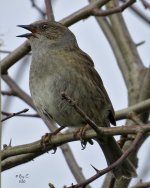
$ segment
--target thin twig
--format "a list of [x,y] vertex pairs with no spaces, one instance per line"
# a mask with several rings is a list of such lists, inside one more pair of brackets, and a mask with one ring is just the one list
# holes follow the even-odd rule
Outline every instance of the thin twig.
[[17,94],[15,92],[11,91],[1,91],[2,96],[3,95],[10,96],[17,96]]
[[46,16],[46,13],[36,4],[34,0],[30,0],[32,5],[32,7],[33,7],[41,14],[43,18]]
[[[139,8],[138,7],[138,6],[134,4],[135,5],[131,5],[130,8],[134,13],[142,19],[145,23],[149,25],[150,23],[150,17],[149,16],[144,13],[146,12],[144,12]],[[124,2],[124,0],[119,0],[122,2]]]
[[[131,114],[135,113],[137,114],[142,113],[146,111],[149,111],[150,109],[150,99],[148,99],[146,100],[141,102],[137,104],[122,110],[116,111],[115,114],[115,118],[116,120],[120,120],[126,118],[132,119],[133,117],[132,118]],[[83,112],[76,103],[76,102],[71,99],[65,92],[62,92],[61,94],[63,99],[67,100],[70,105],[74,107],[74,108],[86,121],[98,134],[98,131],[100,135],[103,134],[103,129],[101,132],[99,127],[100,126],[98,126]],[[139,124],[139,121],[136,121],[137,124]],[[141,125],[141,122],[140,123]]]
[[150,17],[143,12],[141,11],[143,10],[139,10],[141,9],[136,6],[136,5],[132,5],[130,8],[138,17],[139,15],[139,19],[140,17],[145,23],[149,25],[150,23]]
[[28,111],[30,109],[26,109],[19,111],[20,112],[13,113],[2,119],[1,122],[5,121],[13,117],[22,113],[24,113]]
[[90,128],[93,128],[98,135],[101,136],[103,133],[102,129],[95,124],[95,122],[90,119],[79,107],[76,103],[76,102],[71,99],[65,92],[63,92],[61,93],[62,99],[65,99],[76,111],[78,113],[82,116],[80,117],[83,117],[87,123],[92,127]]
[[5,50],[0,50],[0,53],[4,53],[9,54],[11,53],[11,51]]
[[138,47],[142,45],[145,44],[145,41],[141,41],[141,42],[135,44],[137,48]]
[[[41,117],[37,114],[17,114],[14,116],[23,117],[34,117],[39,118]],[[2,111],[1,114],[7,116],[12,115],[14,113],[10,113],[8,112]]]
[[100,10],[97,8],[96,8],[92,10],[92,14],[95,16],[104,16],[111,15],[111,14],[123,12],[123,11],[137,1],[135,0],[129,0],[127,1],[120,6],[112,8],[108,10]]

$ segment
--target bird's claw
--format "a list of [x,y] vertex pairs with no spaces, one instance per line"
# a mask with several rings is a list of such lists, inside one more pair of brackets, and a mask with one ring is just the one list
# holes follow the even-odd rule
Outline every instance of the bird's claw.
[[[41,140],[41,144],[42,150],[47,150],[47,146],[51,143],[51,139],[54,134],[52,133],[47,133],[43,136],[42,136]],[[57,150],[57,147],[55,146],[54,145],[52,149],[53,149],[52,155],[53,154],[55,154]],[[47,152],[48,154],[48,151]]]
[[57,147],[55,146],[51,149],[53,149],[53,152],[50,154],[55,154],[57,150]]
[[[42,150],[46,150],[47,147],[51,142],[52,135],[53,136],[57,134],[63,129],[65,128],[62,126],[61,127],[57,129],[53,132],[51,133],[46,133],[43,137],[42,135],[41,142]],[[54,151],[53,154],[56,153],[57,148],[55,145],[53,148]]]
[[[75,137],[79,137],[81,143],[82,149],[83,151],[86,147],[87,143],[87,141],[83,139],[85,136],[85,132],[86,134],[87,129],[89,129],[89,126],[84,126],[86,127],[83,127],[77,130],[74,135]],[[92,143],[92,140],[89,140],[89,143]]]
[[82,139],[81,141],[80,139],[82,148],[81,150],[84,150],[86,148],[87,142],[88,141],[86,141]]
[[53,134],[54,133],[47,133],[43,136],[42,136],[41,140],[41,144],[42,150],[46,150],[48,145],[49,145],[51,138]]

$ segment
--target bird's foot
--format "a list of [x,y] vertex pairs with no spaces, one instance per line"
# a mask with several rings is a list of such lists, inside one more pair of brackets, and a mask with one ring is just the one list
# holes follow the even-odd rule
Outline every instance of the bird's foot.
[[[57,134],[63,129],[65,128],[62,126],[61,127],[57,129],[53,132],[51,133],[47,133],[43,136],[42,136],[41,140],[41,144],[42,150],[46,150],[49,144],[51,144],[51,140],[52,136],[56,135]],[[55,145],[53,148],[54,151],[53,154],[56,152],[57,148]]]
[[93,145],[93,141],[91,140],[86,140],[84,139],[86,132],[86,131],[90,129],[89,125],[87,123],[87,125],[81,128],[80,128],[76,131],[74,135],[75,137],[79,137],[81,143],[82,149],[83,151],[86,147],[88,141],[91,145]]
[[117,142],[121,149],[122,148],[123,148],[124,143],[128,140],[128,137],[125,135],[123,135],[119,138],[121,139],[117,141]]

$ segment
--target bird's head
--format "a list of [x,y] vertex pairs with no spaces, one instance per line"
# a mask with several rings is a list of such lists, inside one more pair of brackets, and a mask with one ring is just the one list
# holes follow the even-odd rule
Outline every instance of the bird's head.
[[37,21],[31,24],[27,25],[18,25],[18,26],[28,30],[31,33],[27,33],[22,35],[16,36],[19,37],[24,37],[28,39],[31,43],[32,46],[32,42],[38,44],[42,44],[43,41],[45,41],[45,43],[53,44],[55,43],[67,46],[71,46],[76,44],[76,40],[74,34],[65,26],[57,22],[52,21],[40,20],[42,21]]

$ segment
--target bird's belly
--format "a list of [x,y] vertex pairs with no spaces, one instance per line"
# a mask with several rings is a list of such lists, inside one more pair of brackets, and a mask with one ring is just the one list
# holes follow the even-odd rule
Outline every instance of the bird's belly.
[[[42,117],[45,116],[51,118],[57,122],[60,126],[75,127],[80,127],[84,125],[85,123],[84,119],[78,114],[72,106],[70,106],[66,100],[62,99],[61,93],[64,92],[70,96],[71,98],[75,100],[79,98],[79,91],[76,87],[76,86],[71,83],[69,83],[66,79],[58,78],[57,79],[48,77],[48,80],[46,80],[42,82],[39,80],[32,80],[30,83],[30,87],[32,98],[34,99],[34,103],[38,111]],[[42,83],[37,85],[36,82],[40,82]]]

